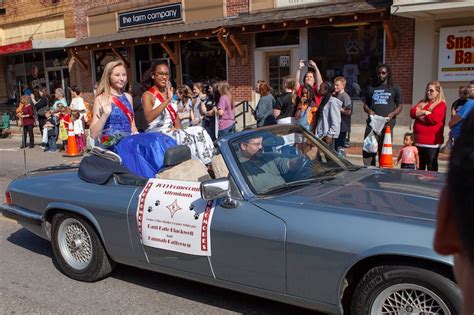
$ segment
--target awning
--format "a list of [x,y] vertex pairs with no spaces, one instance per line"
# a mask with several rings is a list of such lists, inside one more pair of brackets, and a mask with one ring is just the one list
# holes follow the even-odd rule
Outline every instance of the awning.
[[121,41],[133,39],[148,38],[156,36],[169,35],[183,33],[187,33],[199,31],[208,31],[208,33],[197,35],[193,34],[197,38],[201,38],[212,34],[212,30],[213,30],[224,25],[225,20],[214,20],[210,21],[206,21],[186,24],[174,24],[163,26],[158,25],[132,30],[119,31],[118,33],[85,38],[77,41],[67,47],[74,47]]
[[63,48],[68,45],[74,42],[76,40],[73,38],[71,39],[58,39],[36,40],[37,39],[32,40],[0,46],[0,55],[5,55],[23,52],[26,52],[34,50],[39,50],[59,48]]
[[326,17],[331,18],[329,17],[335,18],[346,15],[351,15],[361,13],[370,13],[386,11],[390,6],[390,2],[386,1],[368,1],[354,2],[356,1],[344,2],[340,2],[335,4],[333,3],[314,6],[305,6],[292,9],[279,9],[246,15],[241,15],[234,18],[229,18],[226,22],[225,26],[228,27],[252,25],[266,23],[288,22],[297,20],[314,19],[320,19]]
[[470,17],[474,16],[474,1],[453,1],[435,2],[431,1],[429,2],[409,2],[396,5],[394,4],[391,8],[391,14],[410,18],[439,17],[454,17],[457,19]]
[[[381,20],[387,13],[392,1],[377,0],[379,1],[362,1],[358,2],[341,0],[336,0],[330,4],[326,4],[314,6],[300,6],[294,9],[279,9],[246,15],[242,15],[232,18],[199,22],[186,24],[180,23],[168,25],[158,25],[138,28],[133,30],[125,30],[112,34],[90,37],[78,40],[67,47],[77,50],[90,49],[107,48],[106,44],[111,47],[116,46],[126,46],[132,44],[140,44],[165,41],[165,42],[215,36],[215,30],[221,28],[235,28],[240,26],[253,25],[258,25],[264,23],[274,23],[286,21],[303,21],[306,19],[312,19],[314,23],[306,23],[307,26],[315,25],[314,21],[324,17],[332,17],[336,18],[358,13],[371,14]],[[300,25],[294,24],[294,27],[300,27],[305,25]],[[339,19],[340,23],[346,20]],[[379,13],[383,15],[374,15]]]

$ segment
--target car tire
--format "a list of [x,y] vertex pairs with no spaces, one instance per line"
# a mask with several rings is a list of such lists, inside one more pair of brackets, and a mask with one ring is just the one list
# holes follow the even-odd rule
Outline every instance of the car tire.
[[428,270],[415,267],[403,266],[379,266],[368,271],[357,285],[355,289],[351,305],[351,315],[394,314],[404,313],[427,314],[448,314],[455,315],[461,313],[461,294],[457,285],[449,279],[439,274]]
[[86,220],[76,214],[66,213],[58,213],[53,217],[52,224],[52,234],[51,238],[54,257],[57,264],[62,272],[69,277],[80,281],[89,282],[97,281],[106,277],[112,272],[115,264],[108,256],[104,248],[102,243],[95,230]]

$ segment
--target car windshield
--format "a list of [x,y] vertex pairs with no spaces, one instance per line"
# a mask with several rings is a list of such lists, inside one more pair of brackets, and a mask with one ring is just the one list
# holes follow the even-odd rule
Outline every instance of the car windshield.
[[315,181],[331,180],[339,173],[352,167],[351,163],[341,158],[332,150],[301,127],[292,125],[286,125],[253,132],[231,141],[230,145],[243,176],[254,193],[259,194],[271,194],[292,187],[302,186]]

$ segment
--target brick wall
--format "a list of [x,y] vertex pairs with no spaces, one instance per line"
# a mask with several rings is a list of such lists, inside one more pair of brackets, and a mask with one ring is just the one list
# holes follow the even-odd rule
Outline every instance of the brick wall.
[[228,65],[228,81],[232,89],[233,98],[235,103],[245,100],[252,101],[253,75],[253,65],[254,61],[253,42],[253,35],[239,35],[237,38],[241,45],[247,47],[247,61],[246,65],[242,65],[242,60],[238,53],[235,51],[234,60],[229,60]]
[[[236,51],[233,60],[228,60],[228,74],[227,72],[228,81],[231,87],[231,92],[233,97],[234,105],[242,101],[248,101],[252,102],[253,96],[253,81],[254,83],[253,75],[254,61],[253,40],[253,35],[247,34],[236,36],[242,46],[246,46],[247,56],[246,64],[242,65],[242,59]],[[241,130],[243,127],[243,117],[241,116],[236,119],[237,124],[236,126],[237,130]],[[250,112],[246,116],[247,124],[252,123],[253,122],[253,118]],[[238,106],[235,110],[236,116],[243,110],[242,106]]]
[[122,0],[74,0],[74,23],[76,31],[76,38],[80,39],[88,37],[87,14],[86,14],[89,9],[120,3]]
[[239,14],[244,13],[249,13],[249,0],[227,0],[226,2],[227,16],[228,17],[238,16]]
[[414,19],[405,18],[396,16],[391,16],[390,26],[395,39],[396,46],[393,50],[389,48],[387,42],[385,49],[386,53],[385,58],[385,62],[389,64],[392,68],[394,82],[399,85],[402,91],[403,99],[403,104],[412,104],[413,75],[414,63],[414,48],[415,24]]
[[[74,0],[74,10],[73,21],[77,40],[78,39],[82,39],[88,37],[87,12],[90,9],[115,4],[121,2],[120,0]],[[90,63],[90,52],[80,52],[79,55],[85,61],[90,68],[86,71],[76,62],[70,64],[70,77],[71,85],[77,85],[83,92],[83,98],[87,101],[92,102],[93,96],[93,88],[92,71]]]

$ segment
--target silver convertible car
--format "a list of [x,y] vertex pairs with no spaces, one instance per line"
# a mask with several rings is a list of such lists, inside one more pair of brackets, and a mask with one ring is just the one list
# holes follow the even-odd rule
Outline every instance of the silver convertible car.
[[[460,314],[461,295],[452,273],[453,257],[444,257],[435,253],[432,247],[437,204],[444,177],[436,173],[419,171],[357,167],[341,157],[298,125],[281,125],[240,132],[219,140],[211,167],[198,167],[199,161],[190,159],[189,148],[182,146],[168,149],[165,156],[165,169],[152,179],[142,178],[122,170],[120,162],[97,156],[85,157],[79,167],[53,167],[32,172],[11,182],[6,191],[6,203],[1,206],[3,215],[16,219],[29,230],[51,241],[55,260],[63,273],[76,280],[92,282],[108,277],[117,263],[160,272],[328,313],[349,314]],[[57,194],[56,187],[61,187],[61,194]]]

